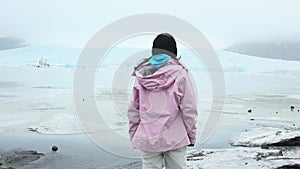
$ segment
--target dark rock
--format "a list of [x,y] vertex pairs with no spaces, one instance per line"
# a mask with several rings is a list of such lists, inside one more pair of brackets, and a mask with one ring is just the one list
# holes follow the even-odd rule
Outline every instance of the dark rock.
[[287,165],[285,165],[275,168],[278,169],[300,169],[300,164],[291,164]]
[[[15,149],[13,150],[9,150],[1,152],[0,153],[0,160],[2,165],[0,165],[0,169],[10,169],[17,168],[21,166],[27,165],[29,163],[38,159],[45,155],[42,153],[38,153],[37,151],[29,150]],[[5,166],[6,168],[3,167]]]
[[52,151],[56,151],[54,152],[58,151],[58,147],[56,146],[52,146]]
[[256,120],[252,118],[253,119],[249,119],[252,121]]
[[269,146],[267,145],[261,145],[261,148],[264,149],[269,149]]
[[275,113],[278,114],[278,112]]
[[280,141],[280,142],[275,143],[267,144],[267,146],[300,146],[300,135],[299,137],[295,137],[290,139]]
[[295,107],[294,106],[290,106],[291,111],[293,111]]
[[28,128],[28,130],[33,132],[37,132],[37,129],[39,128]]
[[249,108],[248,113],[252,113],[252,109],[250,109]]
[[266,158],[269,157],[273,156],[274,157],[279,156],[283,156],[283,155],[282,151],[277,151],[279,152],[258,152],[256,156],[256,160],[258,161]]
[[200,152],[193,153],[188,155],[187,158],[197,157],[204,156],[205,156],[203,151],[198,151]]
[[280,135],[282,132],[283,131],[278,131],[277,130],[276,135]]

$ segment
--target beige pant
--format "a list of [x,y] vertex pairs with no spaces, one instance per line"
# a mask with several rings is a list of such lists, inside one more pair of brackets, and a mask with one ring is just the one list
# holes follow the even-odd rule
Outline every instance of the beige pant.
[[142,157],[143,169],[163,169],[164,165],[165,167],[165,169],[186,169],[186,157],[187,159],[186,147],[182,147],[184,148],[181,148],[164,152],[154,153],[152,152],[142,151]]

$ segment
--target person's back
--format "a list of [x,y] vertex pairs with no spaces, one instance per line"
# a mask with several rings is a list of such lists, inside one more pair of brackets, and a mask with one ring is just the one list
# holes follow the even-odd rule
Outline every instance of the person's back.
[[161,34],[153,41],[153,48],[152,52],[153,56],[137,67],[134,73],[136,77],[135,83],[133,89],[133,98],[128,110],[130,140],[134,148],[142,149],[143,168],[151,168],[153,167],[162,168],[163,162],[165,161],[166,168],[185,168],[186,152],[186,145],[195,145],[196,135],[196,128],[197,112],[196,97],[186,69],[180,64],[176,57],[177,53],[176,43],[173,37],[168,34]]

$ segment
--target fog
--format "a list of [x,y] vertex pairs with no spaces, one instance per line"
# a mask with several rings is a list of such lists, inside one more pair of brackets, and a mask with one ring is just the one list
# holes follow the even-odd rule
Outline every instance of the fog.
[[29,44],[55,44],[71,46],[81,46],[85,44],[91,36],[106,25],[118,19],[135,14],[146,13],[160,13],[167,14],[178,17],[185,20],[198,28],[209,40],[217,48],[225,48],[236,42],[251,40],[260,40],[273,39],[277,40],[296,39],[300,39],[300,25],[298,21],[300,17],[300,12],[298,9],[300,5],[300,1],[294,0],[280,1],[282,0],[258,0],[240,1],[236,0],[188,1],[175,2],[170,0],[164,1],[142,1],[138,0],[130,1],[96,1],[91,0],[87,1],[71,0],[62,1],[54,0],[28,0],[24,1],[14,0],[8,1],[0,1],[0,37],[13,37],[25,39]]

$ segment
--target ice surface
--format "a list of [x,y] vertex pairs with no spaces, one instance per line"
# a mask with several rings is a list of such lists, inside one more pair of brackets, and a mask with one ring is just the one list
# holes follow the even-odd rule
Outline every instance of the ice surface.
[[267,127],[263,127],[261,128],[255,128],[245,132],[241,133],[234,138],[231,142],[232,145],[237,146],[254,147],[268,144],[272,144],[277,143],[291,139],[296,137],[300,137],[300,129],[298,128],[279,128]]
[[[65,113],[61,113],[61,114],[54,115],[53,117],[48,120],[43,122],[36,126],[32,126],[28,128],[31,132],[32,131],[45,134],[73,134],[84,133],[85,131],[82,128],[81,124],[76,116],[74,115],[69,114]],[[96,128],[96,124],[95,124],[88,123],[92,126],[88,126],[88,127],[84,129],[88,129],[86,132],[95,132]]]
[[188,153],[188,157],[187,168],[190,169],[214,169],[227,168],[229,169],[234,168],[239,169],[243,168],[252,169],[273,169],[285,165],[291,164],[300,163],[300,149],[296,148],[293,150],[285,150],[275,149],[269,150],[258,148],[236,147],[238,148],[218,149],[206,149],[198,151],[196,150],[192,150]]
[[[73,75],[73,71],[80,49],[66,49],[36,46],[32,47],[0,52],[0,65],[2,73],[0,88],[2,95],[1,99],[9,100],[11,96],[24,95],[25,104],[20,104],[21,109],[13,112],[20,113],[20,118],[10,118],[1,122],[0,126],[6,126],[12,124],[21,126],[20,122],[30,115],[24,113],[33,113],[35,126],[29,121],[25,128],[29,126],[29,130],[45,134],[73,134],[84,133],[76,115],[68,112],[74,112],[72,106],[64,99],[55,104],[47,101],[40,101],[40,97],[53,96],[54,100],[58,98],[58,94],[65,93],[71,93]],[[293,99],[300,99],[298,94],[299,88],[300,62],[269,59],[250,56],[223,51],[217,52],[225,73],[226,87],[227,94],[235,95],[236,99],[228,104],[223,122],[231,126],[228,130],[238,126],[251,118],[256,119],[251,124],[282,124],[286,126],[297,121],[297,113],[288,111],[290,102],[299,103]],[[276,142],[299,136],[299,128],[287,128],[263,127],[243,132],[232,140],[232,145],[247,146],[250,147],[239,147],[216,149],[193,150],[189,152],[188,168],[275,168],[285,164],[299,163],[300,148],[295,147],[288,149],[262,149],[258,147],[252,147]],[[119,89],[112,90],[110,79],[122,60],[128,56],[126,51],[119,51],[108,57],[102,65],[103,71],[98,74],[100,81],[105,83],[95,84],[95,95],[98,105],[104,113],[103,118],[109,123],[112,128],[120,130],[127,136],[127,128],[126,110],[131,90]],[[197,77],[196,81],[202,90],[209,90],[203,85],[205,80],[201,74],[206,71],[204,65],[191,59],[187,52],[181,50],[182,62],[190,67]],[[211,101],[206,96],[200,95],[201,120],[208,114]],[[47,57],[50,69],[40,69],[29,66],[37,63],[42,54]],[[90,124],[88,132],[97,131],[97,124]],[[117,106],[123,111],[108,113]],[[222,135],[218,132],[221,141],[229,146]],[[27,103],[29,96],[36,98],[33,102]],[[251,114],[247,113],[248,108],[254,109]],[[295,105],[295,110],[299,109],[299,105]],[[285,98],[285,96],[290,99],[284,100],[278,98]],[[267,95],[268,99],[259,95]],[[223,134],[229,134],[225,129]],[[276,96],[273,94],[285,94]],[[110,100],[115,101],[110,104]],[[14,131],[14,127],[9,128]],[[275,114],[276,110],[280,113]],[[39,117],[44,112],[43,116]]]

